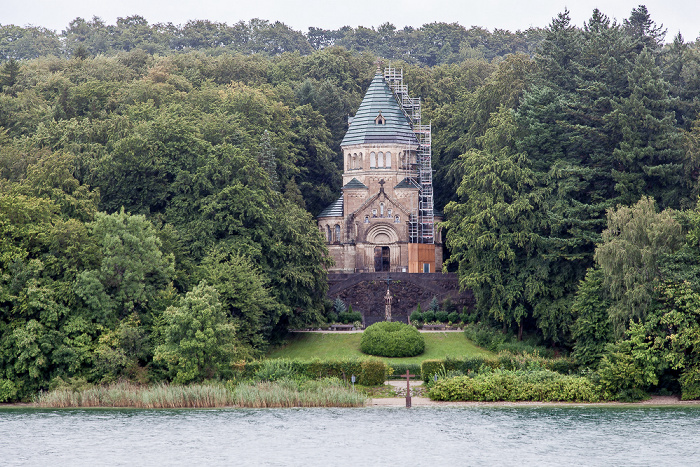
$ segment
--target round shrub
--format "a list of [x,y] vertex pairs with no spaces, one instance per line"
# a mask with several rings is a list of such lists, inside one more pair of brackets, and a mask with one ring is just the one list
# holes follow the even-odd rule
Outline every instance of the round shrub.
[[452,312],[448,314],[448,321],[452,322],[453,323],[457,323],[461,321],[461,319],[460,314],[455,311]]
[[363,333],[361,340],[360,348],[363,353],[371,355],[387,357],[411,357],[423,353],[425,346],[424,338],[416,328],[400,322],[379,322],[368,327]]
[[423,321],[423,313],[417,310],[415,312],[414,310],[410,316],[410,319],[412,323],[420,321]]
[[427,322],[431,322],[435,320],[435,314],[432,310],[428,310],[424,312],[423,313],[423,319],[427,324]]

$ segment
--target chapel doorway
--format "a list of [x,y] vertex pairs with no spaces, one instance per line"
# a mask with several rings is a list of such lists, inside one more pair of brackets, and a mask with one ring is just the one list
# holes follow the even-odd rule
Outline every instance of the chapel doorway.
[[386,272],[390,271],[390,248],[385,246],[381,247],[377,246],[375,249],[374,260],[375,258],[375,272]]

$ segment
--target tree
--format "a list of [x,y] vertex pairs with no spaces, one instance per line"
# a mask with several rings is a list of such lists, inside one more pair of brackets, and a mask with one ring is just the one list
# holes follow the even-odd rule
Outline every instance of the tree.
[[160,295],[168,286],[174,276],[174,259],[172,254],[165,254],[160,250],[161,242],[153,225],[142,215],[130,215],[123,210],[113,214],[97,213],[94,221],[87,226],[101,249],[98,268],[81,271],[75,285],[75,292],[90,311],[97,322],[111,326],[118,320],[134,313],[143,314],[147,312]]
[[271,189],[275,191],[279,191],[279,182],[277,174],[277,164],[275,158],[274,150],[271,145],[269,133],[266,129],[261,139],[260,146],[260,150],[258,156],[258,164],[264,169],[267,174]]
[[661,284],[660,259],[663,255],[674,253],[680,246],[683,238],[681,226],[673,217],[673,211],[668,209],[659,213],[652,198],[644,197],[631,207],[623,206],[608,212],[608,228],[602,233],[602,243],[596,250],[595,259],[602,271],[604,287],[609,291],[611,299],[610,316],[618,336],[622,336],[632,320],[638,322],[644,321],[656,294],[655,289]]
[[235,327],[224,311],[217,290],[202,282],[182,298],[179,305],[169,307],[164,314],[164,343],[155,348],[154,360],[165,364],[171,372],[175,383],[182,384],[193,382],[200,382],[205,379],[226,377],[230,374],[231,364],[237,356],[238,346]]

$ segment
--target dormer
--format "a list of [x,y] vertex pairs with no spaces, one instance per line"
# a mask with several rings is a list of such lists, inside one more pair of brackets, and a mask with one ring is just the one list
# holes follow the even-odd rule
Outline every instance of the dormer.
[[386,120],[384,116],[382,114],[380,110],[379,113],[377,116],[374,121],[376,125],[384,125],[386,124]]

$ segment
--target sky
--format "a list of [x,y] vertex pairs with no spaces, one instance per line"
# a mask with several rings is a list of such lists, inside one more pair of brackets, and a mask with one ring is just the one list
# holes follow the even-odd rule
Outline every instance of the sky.
[[115,24],[117,18],[138,14],[144,17],[149,23],[168,22],[183,24],[189,20],[202,19],[231,24],[256,18],[282,22],[296,30],[306,32],[310,26],[328,29],[336,29],[346,25],[372,27],[388,22],[400,29],[406,26],[418,27],[431,22],[456,22],[466,27],[479,26],[492,30],[496,28],[514,31],[547,26],[556,15],[568,7],[573,23],[579,27],[589,18],[594,8],[598,8],[606,15],[621,22],[640,4],[646,5],[654,21],[668,29],[666,40],[671,41],[677,32],[681,32],[687,41],[695,40],[700,34],[700,0],[518,0],[402,0],[347,0],[340,2],[332,0],[129,0],[31,0],[19,1],[3,0],[0,9],[0,24],[32,25],[45,27],[60,32],[76,17],[89,19],[96,15],[109,24]]

